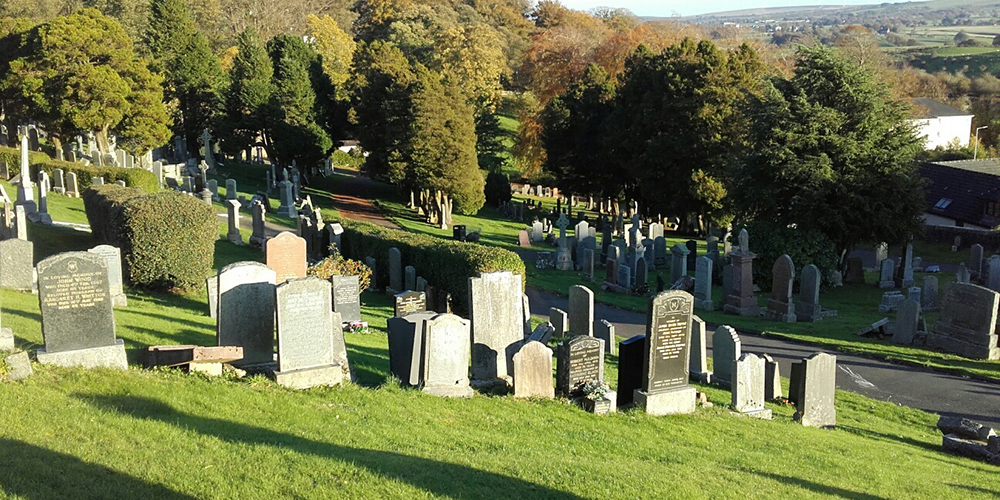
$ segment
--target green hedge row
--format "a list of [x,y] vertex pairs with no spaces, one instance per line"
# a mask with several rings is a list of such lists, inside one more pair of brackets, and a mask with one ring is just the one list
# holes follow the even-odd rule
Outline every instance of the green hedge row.
[[[125,168],[110,166],[84,165],[84,164],[51,159],[48,155],[40,152],[29,152],[29,162],[32,169],[32,180],[37,181],[38,172],[45,171],[51,178],[53,169],[63,169],[64,176],[70,172],[77,173],[78,188],[82,191],[90,187],[93,183],[93,179],[104,177],[106,183],[111,184],[119,180],[124,181],[127,186],[138,187],[147,192],[155,192],[159,190],[159,183],[154,173],[141,168]],[[11,176],[17,175],[20,171],[20,153],[18,149],[4,147],[0,147],[0,161],[7,161],[9,170]]]
[[508,250],[471,243],[465,243],[392,229],[361,222],[341,220],[344,230],[342,237],[343,254],[350,258],[362,261],[368,256],[374,257],[377,263],[376,270],[379,285],[388,284],[388,256],[390,248],[395,247],[400,250],[404,266],[411,265],[417,269],[417,274],[427,279],[428,283],[436,288],[443,288],[452,294],[456,313],[464,314],[468,312],[468,279],[481,273],[509,271],[525,277],[525,266],[523,260],[515,253]]
[[126,279],[135,286],[158,290],[191,289],[202,285],[206,276],[212,273],[215,243],[218,237],[216,214],[211,208],[196,198],[172,191],[149,194],[140,189],[109,184],[90,188],[83,195],[85,207],[95,238],[102,242],[118,246],[122,252]]

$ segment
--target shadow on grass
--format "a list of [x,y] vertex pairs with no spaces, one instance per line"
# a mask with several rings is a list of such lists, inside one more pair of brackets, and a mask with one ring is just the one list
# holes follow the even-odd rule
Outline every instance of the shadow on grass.
[[[381,386],[388,380],[388,369],[389,365],[388,356],[388,351],[381,349],[369,347],[353,345],[348,345],[349,362],[354,372],[355,378],[355,382],[359,385],[374,388]],[[385,371],[378,370],[379,366],[385,367]]]
[[967,490],[971,492],[987,495],[996,498],[1000,498],[1000,491],[984,488],[959,484],[949,483],[948,486],[955,488]]
[[407,483],[432,494],[446,497],[492,499],[501,496],[508,498],[576,499],[581,497],[518,479],[455,464],[384,451],[350,447],[318,441],[259,427],[218,419],[187,414],[176,410],[164,402],[154,399],[123,395],[100,395],[74,394],[75,397],[97,408],[135,418],[161,422],[188,431],[193,431],[230,443],[248,445],[267,446],[292,450],[298,453],[342,461],[367,469],[374,474]]
[[69,498],[145,498],[163,500],[179,500],[196,498],[172,490],[162,485],[152,484],[101,465],[84,462],[78,458],[12,439],[0,438],[0,488],[6,494],[21,498],[37,500],[61,500]]
[[866,438],[876,440],[891,442],[896,442],[901,444],[913,446],[925,449],[932,452],[940,451],[941,447],[937,446],[910,438],[888,434],[876,432],[862,428],[843,425],[838,425],[838,429]]
[[865,500],[889,500],[884,497],[877,496],[832,486],[825,485],[800,478],[785,476],[771,473],[755,471],[748,471],[748,472],[786,484],[797,486],[823,495],[828,495],[846,498]]

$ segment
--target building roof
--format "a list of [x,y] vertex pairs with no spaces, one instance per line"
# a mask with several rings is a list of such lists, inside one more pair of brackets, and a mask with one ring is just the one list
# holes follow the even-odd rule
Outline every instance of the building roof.
[[922,119],[957,116],[975,116],[972,114],[961,110],[929,98],[914,98],[909,100],[914,106],[914,114],[916,118]]
[[922,176],[931,182],[925,189],[928,213],[942,216],[966,223],[992,228],[1000,226],[1000,218],[986,215],[986,203],[1000,201],[1000,159],[944,161],[923,164],[920,171]]

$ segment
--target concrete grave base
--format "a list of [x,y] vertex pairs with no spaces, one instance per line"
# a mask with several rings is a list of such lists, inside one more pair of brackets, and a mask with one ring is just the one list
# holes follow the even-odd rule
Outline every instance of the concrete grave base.
[[116,295],[112,295],[112,299],[113,307],[127,307],[127,296],[124,294],[118,294]]
[[472,397],[474,393],[473,389],[467,384],[462,385],[438,385],[426,386],[423,388],[423,392],[431,395],[442,397],[454,397],[463,398]]
[[33,373],[28,353],[23,351],[9,355],[2,361],[6,364],[7,372],[5,376],[8,380],[15,381],[23,380],[31,376]]
[[11,351],[15,349],[14,342],[14,337],[11,328],[0,328],[0,351]]
[[288,371],[273,371],[274,380],[280,385],[295,389],[304,389],[317,386],[335,386],[343,384],[343,371],[339,363],[332,363],[334,364]]
[[633,393],[634,405],[645,408],[647,414],[658,416],[662,415],[694,413],[696,406],[696,398],[697,392],[695,388],[690,386],[681,388],[662,393],[652,394],[648,394],[644,391],[640,389],[635,389]]
[[115,345],[60,352],[49,353],[43,348],[36,351],[37,362],[43,364],[67,367],[100,368],[111,368],[125,370],[128,366],[123,341],[117,338]]
[[746,411],[742,412],[732,412],[734,415],[743,416],[768,420],[772,420],[772,410],[764,408],[764,409]]

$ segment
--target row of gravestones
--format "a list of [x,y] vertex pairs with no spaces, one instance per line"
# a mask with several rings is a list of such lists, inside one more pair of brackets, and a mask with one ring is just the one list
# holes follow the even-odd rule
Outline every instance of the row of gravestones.
[[796,322],[813,322],[820,321],[825,317],[836,315],[836,311],[823,309],[819,303],[819,296],[821,280],[821,274],[819,268],[812,264],[803,267],[800,283],[800,290],[798,300],[793,300],[793,285],[795,278],[795,267],[791,258],[786,254],[777,259],[772,268],[772,283],[771,296],[764,314],[765,319],[791,323]]

